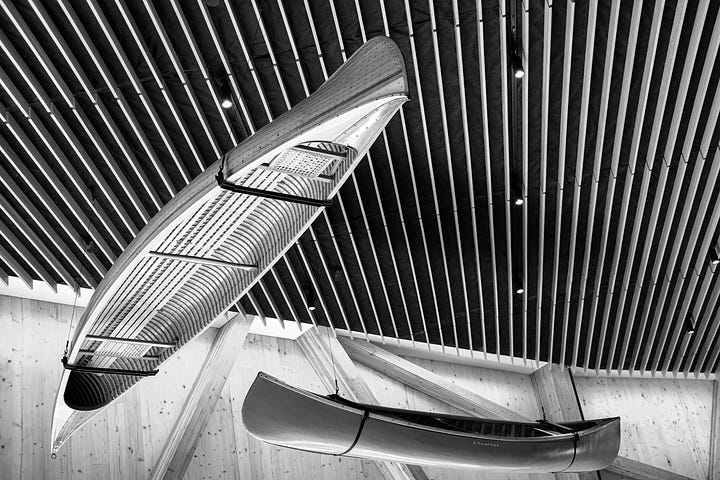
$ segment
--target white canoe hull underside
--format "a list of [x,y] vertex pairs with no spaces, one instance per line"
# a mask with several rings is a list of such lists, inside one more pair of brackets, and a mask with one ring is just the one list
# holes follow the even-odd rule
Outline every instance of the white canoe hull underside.
[[[192,338],[200,334],[219,315],[228,309],[277,261],[321,212],[321,207],[231,192],[218,187],[215,177],[219,167],[219,162],[207,169],[157,213],[116,262],[96,290],[74,333],[66,363],[85,367],[140,371],[155,369]],[[402,56],[391,40],[377,37],[363,46],[316,92],[225,155],[224,171],[227,181],[240,186],[323,200],[333,197],[393,115],[407,99],[407,82]],[[136,376],[64,370],[53,415],[52,450],[54,454],[68,438],[102,408],[143,378]],[[93,339],[88,337],[139,339],[172,347]],[[179,257],[210,259],[208,263],[184,261]],[[227,265],[252,265],[257,268],[236,268]]]

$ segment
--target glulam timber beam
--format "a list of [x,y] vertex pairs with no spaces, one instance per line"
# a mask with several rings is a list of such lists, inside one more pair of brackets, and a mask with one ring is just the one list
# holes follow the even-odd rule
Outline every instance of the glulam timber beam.
[[[544,419],[554,423],[584,420],[576,393],[570,369],[561,369],[558,365],[547,364],[530,375]],[[582,473],[555,473],[557,479],[600,480],[598,474],[594,472],[584,472]]]
[[371,343],[360,340],[353,340],[346,338],[338,338],[339,342],[348,354],[349,358],[373,369],[408,386],[462,411],[472,416],[488,418],[497,418],[521,422],[531,420],[503,406],[489,400],[480,395],[465,389],[417,365]]
[[178,418],[168,438],[149,478],[151,480],[179,480],[184,477],[198,443],[199,438],[214,410],[229,375],[242,348],[250,326],[254,317],[246,315],[240,307],[240,312],[217,331],[214,341],[186,399]]
[[[532,373],[531,378],[539,402],[546,420],[554,423],[585,420],[570,368],[562,368],[558,365],[548,364]],[[624,457],[618,456],[610,466],[598,472],[587,472],[576,474],[557,473],[556,477],[562,479],[603,480],[607,479],[650,480],[681,480],[689,478],[684,476]]]
[[[361,377],[357,368],[340,343],[327,327],[318,327],[310,330],[298,338],[296,342],[326,387],[331,391],[339,390],[343,397],[360,403],[377,404],[376,398],[365,382]],[[421,467],[378,461],[376,464],[385,480],[426,480],[428,477]]]

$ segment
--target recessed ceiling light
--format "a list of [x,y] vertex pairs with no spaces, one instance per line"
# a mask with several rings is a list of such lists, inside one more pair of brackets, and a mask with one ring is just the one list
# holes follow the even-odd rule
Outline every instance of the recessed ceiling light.
[[514,77],[517,79],[523,78],[525,74],[520,56],[514,53],[511,57],[511,65]]

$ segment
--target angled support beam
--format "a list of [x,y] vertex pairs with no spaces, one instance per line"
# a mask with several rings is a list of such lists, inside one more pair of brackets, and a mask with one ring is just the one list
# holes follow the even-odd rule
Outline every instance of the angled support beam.
[[352,360],[359,362],[383,374],[464,412],[472,416],[488,418],[497,418],[521,422],[531,420],[503,406],[489,400],[475,393],[458,386],[431,372],[369,342],[352,340],[347,338],[338,338],[339,342]]
[[[326,327],[318,327],[310,330],[295,340],[328,390],[334,391],[337,387],[344,397],[357,402],[373,404],[377,403],[375,396],[361,377],[355,365],[338,341]],[[427,476],[421,467],[379,461],[375,463],[386,480],[427,480]]]
[[714,380],[713,385],[712,410],[711,432],[710,441],[710,454],[708,474],[709,480],[720,480],[720,446],[718,441],[718,437],[720,434],[720,384],[718,380]]
[[602,478],[604,480],[611,476],[606,473],[613,474],[612,478],[639,480],[690,480],[690,477],[681,475],[640,462],[619,456],[612,464],[601,472]]
[[[553,423],[584,420],[584,417],[576,393],[570,369],[562,369],[557,365],[548,364],[531,374],[531,378],[544,418]],[[600,480],[600,475],[595,472],[584,472],[582,473],[556,473],[556,478],[562,479]]]
[[[531,377],[539,403],[547,420],[554,422],[563,422],[584,420],[579,398],[576,391],[571,369],[567,368],[562,369],[557,365],[548,364],[532,373]],[[688,478],[681,475],[624,457],[618,456],[610,466],[598,472],[588,472],[576,474],[556,474],[557,478],[564,479],[568,478],[587,480],[623,479],[634,480],[683,480]]]
[[230,372],[242,348],[253,318],[249,316],[240,308],[240,312],[218,331],[202,367],[197,376],[174,426],[150,476],[149,480],[172,479],[181,480],[184,476],[195,451],[200,435],[214,410]]

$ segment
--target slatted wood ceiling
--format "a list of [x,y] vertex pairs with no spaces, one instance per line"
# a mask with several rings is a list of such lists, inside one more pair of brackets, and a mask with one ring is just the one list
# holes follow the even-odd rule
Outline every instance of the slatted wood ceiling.
[[[525,0],[512,5],[493,1],[361,0],[83,1],[0,1],[0,282],[12,274],[23,279],[94,287],[150,217],[219,156],[314,91],[359,45],[375,35],[390,35],[404,51],[413,98],[391,122],[335,202],[244,300],[245,307],[269,316],[322,324],[357,332],[445,345],[447,354],[469,347],[479,355],[501,353],[521,360],[548,360],[591,369],[709,373],[717,367],[720,283],[710,262],[718,243],[720,158],[718,150],[720,6],[717,2],[598,0],[580,2]],[[520,80],[510,80],[508,57],[515,37],[526,75]],[[235,96],[235,109],[220,108],[220,85],[227,80]],[[308,292],[316,292],[318,309],[307,310]],[[526,202],[513,205],[518,190]]]

